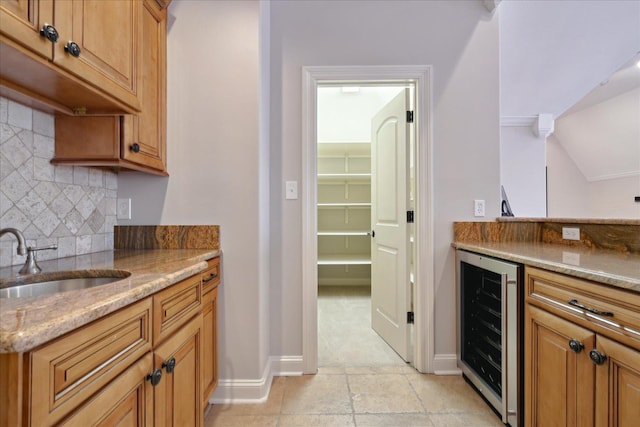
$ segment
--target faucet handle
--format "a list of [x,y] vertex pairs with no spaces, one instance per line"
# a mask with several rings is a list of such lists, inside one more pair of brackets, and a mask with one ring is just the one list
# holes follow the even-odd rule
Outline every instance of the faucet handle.
[[19,272],[19,274],[36,274],[42,272],[41,268],[37,265],[35,253],[42,250],[52,250],[57,249],[57,244],[47,246],[41,247],[27,247],[27,258],[24,265]]
[[29,246],[27,249],[28,252],[34,252],[44,250],[57,250],[57,246],[56,244],[52,244],[52,245],[41,247],[33,247]]

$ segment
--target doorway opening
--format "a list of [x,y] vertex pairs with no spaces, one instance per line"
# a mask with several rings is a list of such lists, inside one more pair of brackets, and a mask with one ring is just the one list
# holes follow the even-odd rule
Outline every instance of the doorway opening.
[[415,241],[412,222],[406,216],[413,212],[414,128],[413,118],[415,87],[413,82],[351,82],[321,82],[317,89],[317,122],[318,316],[318,363],[320,367],[397,365],[412,361],[412,324],[409,318],[413,312],[413,245]]
[[[431,157],[430,66],[365,66],[361,67],[303,67],[303,191],[302,196],[303,230],[303,373],[316,373],[318,366],[318,284],[343,283],[362,286],[371,281],[371,320],[374,327],[405,361],[410,361],[419,372],[431,372],[433,359],[433,301],[434,287]],[[396,91],[395,100],[405,102],[403,113],[395,113],[395,119],[381,118],[377,125],[369,117],[366,141],[352,135],[326,135],[319,127],[323,119],[319,113],[322,91],[326,89],[350,93],[342,87],[357,87],[362,90],[376,87]],[[343,257],[363,255],[369,246],[368,262],[345,264],[328,257],[337,253],[331,245],[341,247]],[[399,285],[395,288],[376,292],[376,280],[391,281]],[[394,329],[404,331],[405,341],[393,342],[388,332]],[[381,160],[398,159],[391,167],[384,167]],[[402,130],[400,139],[408,138],[406,144],[397,143],[398,130]],[[398,247],[406,248],[403,257],[396,258]],[[347,149],[348,153],[340,158],[335,152]],[[399,228],[405,229],[404,233],[390,233]],[[330,200],[337,195],[343,199],[339,202]],[[353,230],[346,230],[349,224],[356,225]],[[383,271],[377,270],[376,265],[386,267]],[[377,137],[382,143],[372,143]],[[321,211],[330,212],[326,218]],[[366,171],[367,161],[371,171]]]

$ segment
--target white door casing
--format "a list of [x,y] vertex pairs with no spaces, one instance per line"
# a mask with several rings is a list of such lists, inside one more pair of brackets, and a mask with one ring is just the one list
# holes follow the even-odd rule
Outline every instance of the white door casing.
[[405,361],[409,360],[410,328],[407,322],[407,315],[410,305],[409,280],[409,247],[408,228],[406,214],[409,203],[409,178],[408,174],[409,132],[406,114],[410,104],[410,89],[405,89],[378,112],[372,120],[371,153],[371,223],[372,227],[371,248],[371,311],[372,327]]
[[416,92],[414,112],[415,134],[415,218],[414,231],[417,236],[414,253],[414,306],[415,316],[414,335],[414,367],[421,372],[433,372],[434,346],[434,306],[435,284],[434,246],[432,132],[432,67],[427,65],[401,66],[310,66],[302,68],[302,174],[301,178],[302,242],[302,373],[314,375],[317,371],[317,215],[317,127],[316,118],[317,86],[324,82],[357,82],[380,83],[392,81],[414,83]]

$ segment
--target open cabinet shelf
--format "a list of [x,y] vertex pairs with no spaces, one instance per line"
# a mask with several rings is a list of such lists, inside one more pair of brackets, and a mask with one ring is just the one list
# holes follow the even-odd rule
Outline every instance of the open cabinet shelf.
[[318,265],[371,265],[371,257],[366,255],[338,255],[334,254],[332,255],[319,255],[318,260]]
[[369,143],[318,143],[318,284],[355,285],[370,285],[370,268],[371,264],[370,243],[371,199],[371,164]]
[[371,208],[371,202],[333,202],[331,203],[318,203],[318,208],[331,208],[335,207],[340,208]]
[[359,230],[347,231],[333,230],[335,231],[318,231],[317,235],[320,236],[368,236],[371,232],[367,230],[357,231]]
[[360,182],[370,182],[371,178],[371,173],[318,173],[318,181],[337,181]]

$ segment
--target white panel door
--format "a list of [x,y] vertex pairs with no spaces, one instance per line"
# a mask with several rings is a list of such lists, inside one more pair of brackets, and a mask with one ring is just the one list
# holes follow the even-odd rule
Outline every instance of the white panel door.
[[410,307],[409,278],[409,260],[408,253],[409,243],[406,213],[409,195],[408,186],[409,181],[408,150],[409,133],[406,118],[409,102],[410,90],[406,89],[382,109],[372,120],[371,166],[372,170],[371,193],[372,200],[371,213],[372,234],[371,243],[372,264],[371,269],[371,287],[372,327],[405,361],[409,359],[410,329],[407,323],[407,313]]

